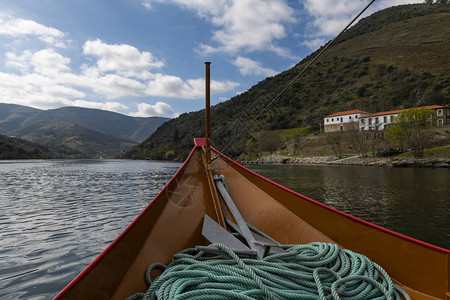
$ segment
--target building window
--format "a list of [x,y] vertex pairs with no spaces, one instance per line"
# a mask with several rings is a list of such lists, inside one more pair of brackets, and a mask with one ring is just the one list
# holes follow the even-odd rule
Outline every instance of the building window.
[[355,118],[356,119],[359,117],[356,115]]
[[443,126],[443,119],[438,119],[437,122],[438,127],[439,126]]
[[370,117],[368,120],[369,125],[372,125],[372,119]]
[[334,121],[334,118],[332,118],[331,121]]
[[326,122],[329,122],[329,119],[326,119]]
[[443,116],[443,109],[438,109],[437,112],[437,116]]
[[387,123],[387,116],[384,116],[383,118],[383,122],[386,123]]
[[379,123],[379,119],[377,118],[375,118],[375,124],[378,124]]
[[343,131],[344,129],[342,125],[340,127],[340,131]]
[[350,115],[349,117],[350,121],[352,118]]
[[391,123],[394,122],[394,116],[390,116],[390,121]]
[[343,117],[342,118],[341,116],[340,121],[343,122]]
[[364,119],[360,119],[361,126],[362,125],[364,125],[365,121],[364,123]]

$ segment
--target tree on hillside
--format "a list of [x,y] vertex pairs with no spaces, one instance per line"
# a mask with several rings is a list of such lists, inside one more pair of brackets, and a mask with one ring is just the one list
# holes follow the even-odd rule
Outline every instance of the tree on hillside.
[[400,124],[397,124],[393,126],[386,129],[386,136],[396,147],[400,148],[402,152],[404,151],[404,147],[406,138],[406,128],[404,127]]
[[334,153],[338,158],[342,158],[342,149],[344,141],[343,132],[339,131],[336,132],[326,133],[326,140],[327,142],[331,147]]
[[411,148],[413,155],[417,158],[423,157],[424,150],[431,142],[433,135],[431,128],[433,120],[433,111],[428,109],[423,109],[411,108],[399,114],[395,119],[393,126],[387,130],[387,134],[392,140],[397,142],[401,140],[405,142],[407,147]]
[[261,134],[258,142],[260,151],[264,151],[268,152],[271,154],[279,148],[281,141],[280,137],[278,133],[274,131],[266,131]]
[[350,122],[348,128],[346,131],[347,138],[348,142],[352,145],[353,149],[362,157],[367,157],[367,150],[365,140],[366,142],[366,131],[360,131],[358,124],[358,122]]
[[381,141],[383,137],[383,131],[378,130],[378,128],[375,129],[375,130],[371,132],[371,141],[372,155],[375,155],[376,151],[377,147],[378,148]]

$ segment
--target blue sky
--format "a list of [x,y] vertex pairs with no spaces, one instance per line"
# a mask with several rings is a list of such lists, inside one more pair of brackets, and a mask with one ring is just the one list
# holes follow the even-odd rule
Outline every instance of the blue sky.
[[[179,114],[204,109],[204,61],[211,61],[211,104],[217,104],[245,91],[268,76],[272,76],[291,67],[338,33],[369,1],[355,0],[38,0],[2,0],[0,8],[0,102],[30,106],[41,109],[51,109],[66,106],[76,106],[108,110],[132,116],[156,116],[175,117]],[[365,16],[377,10],[395,5],[424,2],[413,0],[378,0]]]

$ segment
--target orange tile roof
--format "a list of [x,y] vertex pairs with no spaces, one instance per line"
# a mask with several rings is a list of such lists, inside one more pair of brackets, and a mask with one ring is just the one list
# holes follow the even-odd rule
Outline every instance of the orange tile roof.
[[359,114],[365,114],[369,115],[370,113],[359,110],[353,110],[349,111],[346,111],[340,112],[330,115],[329,115],[324,118],[333,117],[342,116],[346,115],[355,114],[361,113]]
[[[368,116],[365,117],[372,117],[377,116],[388,115],[397,114],[409,110],[407,109],[399,109],[401,110],[396,110],[383,112],[379,112],[377,113],[371,114]],[[436,105],[433,105],[429,106],[418,107],[415,109],[433,109],[444,108],[444,106]]]

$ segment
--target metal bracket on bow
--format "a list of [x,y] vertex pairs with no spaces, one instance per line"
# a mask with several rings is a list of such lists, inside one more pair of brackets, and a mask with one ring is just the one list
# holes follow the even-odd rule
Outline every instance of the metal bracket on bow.
[[237,223],[237,225],[228,219],[226,219],[227,224],[244,238],[248,245],[246,245],[214,221],[209,216],[205,215],[202,233],[211,243],[221,243],[227,246],[237,254],[245,254],[251,256],[255,256],[258,260],[268,255],[278,253],[283,253],[284,251],[278,244],[262,236],[255,232],[252,232],[243,218],[224,185],[223,178],[216,175],[214,177],[215,184],[224,201]]

